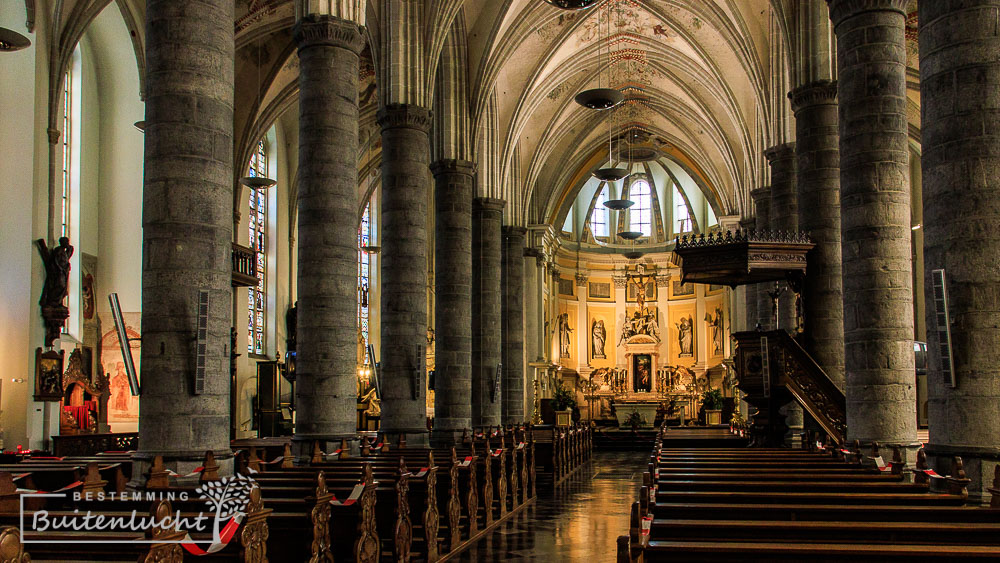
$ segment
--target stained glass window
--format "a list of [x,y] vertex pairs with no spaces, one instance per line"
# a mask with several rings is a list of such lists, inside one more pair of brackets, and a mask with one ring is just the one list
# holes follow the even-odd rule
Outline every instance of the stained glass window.
[[652,205],[651,188],[646,180],[640,179],[633,183],[630,190],[629,198],[635,202],[634,206],[629,210],[630,214],[630,230],[635,231],[642,232],[644,236],[651,236]]
[[371,244],[371,201],[369,201],[364,211],[359,229],[358,240],[359,263],[358,276],[358,287],[359,297],[358,320],[364,347],[364,364],[368,364],[369,323],[370,319],[369,312],[369,296],[371,288],[371,255],[364,248]]
[[608,227],[608,209],[603,205],[608,199],[608,188],[604,186],[597,198],[591,216],[591,223],[590,221],[591,230],[595,238],[604,238],[608,237],[609,228]]
[[674,191],[675,210],[676,209],[674,221],[676,233],[686,233],[692,231],[692,222],[689,210],[686,203],[679,190],[675,186]]
[[62,147],[63,153],[62,170],[61,225],[61,237],[69,237],[70,196],[71,184],[71,135],[72,131],[71,122],[72,98],[72,66],[71,64],[64,77],[62,128]]
[[[249,188],[249,205],[248,238],[251,248],[255,251],[258,284],[248,288],[248,354],[266,355],[267,297],[266,291],[267,265],[267,252],[268,202],[265,188]],[[264,141],[259,141],[256,151],[250,159],[248,177],[267,177],[267,155]]]

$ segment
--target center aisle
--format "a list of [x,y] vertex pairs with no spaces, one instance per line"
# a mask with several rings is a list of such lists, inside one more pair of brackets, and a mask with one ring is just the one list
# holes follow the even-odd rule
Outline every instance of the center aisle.
[[645,471],[649,458],[649,452],[595,452],[592,461],[568,478],[553,491],[545,491],[539,486],[537,500],[506,523],[459,555],[456,560],[469,563],[516,562],[532,562],[559,563],[580,562],[593,563],[614,561],[616,556],[616,539],[621,529],[628,529],[630,505],[620,499],[634,497],[641,485],[641,473]]

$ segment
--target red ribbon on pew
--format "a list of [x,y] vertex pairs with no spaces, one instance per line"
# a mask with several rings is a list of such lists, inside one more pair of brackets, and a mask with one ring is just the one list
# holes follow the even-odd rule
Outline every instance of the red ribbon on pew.
[[16,481],[24,478],[30,475],[30,472],[26,472],[14,476],[12,477],[12,481]]
[[525,445],[525,443],[524,442],[520,442],[516,447],[517,450],[521,450],[524,449]]
[[422,467],[415,475],[414,473],[414,477],[421,478],[425,476],[429,470],[429,468],[427,467]]
[[651,530],[651,525],[653,518],[650,516],[643,516],[641,524],[641,531],[642,535],[649,535]]
[[185,534],[185,539],[181,542],[182,547],[190,553],[199,556],[214,553],[219,551],[226,547],[233,538],[245,515],[241,513],[231,519],[220,532],[220,542],[213,542],[206,551],[199,547],[190,536],[189,534]]
[[872,459],[875,463],[877,468],[882,472],[891,471],[891,466],[886,465],[882,456],[877,456],[879,457]]
[[498,457],[502,454],[502,450],[501,449],[497,449],[492,453],[492,457]]
[[74,489],[83,485],[85,483],[82,481],[76,481],[69,485],[51,492],[46,491],[29,489],[23,488],[18,488],[15,492],[23,494],[49,494],[60,493],[68,491]]
[[464,461],[459,464],[462,467],[466,467],[470,465],[474,457],[470,456],[466,456],[468,457],[465,457]]
[[192,472],[185,475],[181,475],[171,470],[166,470],[168,476],[173,477],[182,478],[186,478],[195,476],[204,471],[204,467],[199,467],[195,468]]
[[348,499],[342,502],[337,499],[335,494],[329,503],[337,506],[349,506],[355,504],[360,497],[365,487],[365,483],[358,483],[353,489]]

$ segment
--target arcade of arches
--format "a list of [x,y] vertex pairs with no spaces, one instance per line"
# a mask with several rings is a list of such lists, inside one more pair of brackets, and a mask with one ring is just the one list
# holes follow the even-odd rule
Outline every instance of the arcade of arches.
[[[31,41],[28,47],[0,42],[0,188],[3,194],[0,443],[5,451],[63,448],[76,437],[122,435],[134,451],[133,485],[157,455],[168,468],[185,475],[212,449],[223,474],[234,471],[234,444],[287,435],[298,460],[306,461],[314,448],[359,450],[367,433],[418,448],[460,443],[464,432],[503,425],[556,424],[553,398],[574,399],[573,419],[612,431],[639,412],[642,426],[752,422],[758,407],[743,400],[735,334],[786,329],[842,396],[847,441],[898,446],[911,464],[920,448],[942,475],[962,455],[972,498],[984,498],[1000,456],[1000,273],[999,139],[991,129],[1000,110],[996,0],[958,2],[897,0],[599,0],[574,11],[547,0],[13,0],[0,3],[0,27]],[[685,283],[677,238],[737,233],[807,233],[813,245],[800,286],[769,297],[779,284]],[[780,407],[785,442],[797,445],[823,421],[794,399]],[[625,99],[611,109],[594,110],[573,101],[578,92],[608,87]],[[933,287],[942,278],[947,289],[947,327]],[[714,389],[722,393],[724,408],[704,403]],[[108,299],[120,304],[122,328]]]

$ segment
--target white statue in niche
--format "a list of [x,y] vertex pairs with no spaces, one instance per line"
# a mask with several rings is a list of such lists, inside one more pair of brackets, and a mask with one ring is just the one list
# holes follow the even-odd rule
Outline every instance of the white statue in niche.
[[573,330],[570,326],[568,319],[568,313],[563,313],[558,318],[558,324],[560,348],[560,358],[569,358],[571,346],[570,341],[570,334]]
[[679,323],[674,323],[678,330],[678,339],[679,357],[693,357],[693,318],[689,316],[681,318]]
[[592,324],[592,357],[595,359],[606,359],[605,348],[607,333],[603,319],[595,319]]
[[714,318],[712,313],[706,313],[705,321],[707,322],[712,332],[712,337],[713,355],[721,355],[723,351],[723,341],[722,337],[723,321],[723,313],[721,307],[716,307]]

